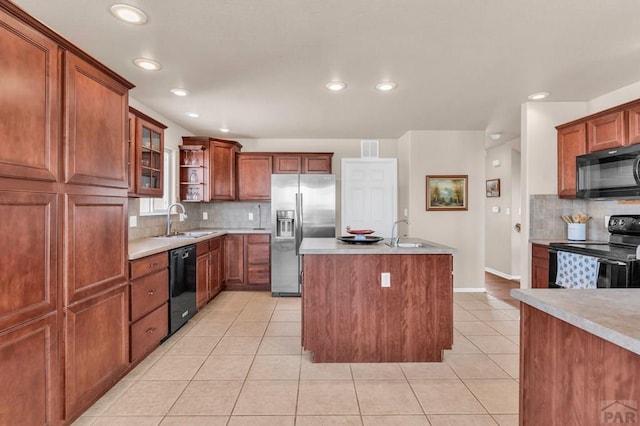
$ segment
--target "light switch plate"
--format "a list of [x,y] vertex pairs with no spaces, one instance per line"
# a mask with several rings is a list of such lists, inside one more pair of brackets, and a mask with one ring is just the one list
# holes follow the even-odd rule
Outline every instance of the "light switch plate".
[[129,219],[129,227],[133,228],[136,227],[137,227],[137,216],[130,216]]
[[248,219],[249,221],[253,221],[254,217],[253,218],[253,214],[254,213],[250,212],[248,214]]
[[385,272],[381,273],[381,287],[390,287],[390,273],[388,272]]
[[208,212],[204,211],[206,212],[202,212],[202,219],[204,220],[208,220]]

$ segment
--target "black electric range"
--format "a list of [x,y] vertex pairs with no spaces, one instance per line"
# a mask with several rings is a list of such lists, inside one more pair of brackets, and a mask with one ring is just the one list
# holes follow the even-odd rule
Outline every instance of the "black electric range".
[[610,234],[608,242],[595,242],[583,243],[579,242],[553,243],[549,244],[549,288],[561,288],[556,282],[556,275],[558,267],[557,252],[564,252],[577,254],[596,259],[599,267],[597,279],[597,288],[617,288],[640,287],[640,261],[636,257],[636,251],[640,243],[640,215],[612,215],[607,226]]

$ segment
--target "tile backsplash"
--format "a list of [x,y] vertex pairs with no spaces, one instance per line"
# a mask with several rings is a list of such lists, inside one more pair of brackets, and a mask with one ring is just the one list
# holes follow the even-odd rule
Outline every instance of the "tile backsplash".
[[[183,203],[187,212],[187,219],[182,222],[178,222],[178,215],[174,208],[172,216],[174,229],[181,231],[202,228],[251,229],[260,227],[270,229],[271,213],[271,202],[213,202],[211,203]],[[166,215],[140,216],[139,211],[140,207],[139,199],[129,197],[128,216],[137,216],[137,227],[129,227],[129,240],[133,240],[162,234],[166,233]],[[207,212],[209,220],[203,220],[203,212]],[[253,213],[253,220],[249,220],[249,213]]]
[[605,216],[616,214],[640,214],[640,201],[594,200],[579,200],[559,199],[557,195],[531,195],[530,200],[530,239],[542,239],[567,238],[567,226],[560,216],[565,215],[570,215],[577,212],[581,212],[593,217],[587,225],[586,238],[591,240],[607,241],[610,235],[604,225]]

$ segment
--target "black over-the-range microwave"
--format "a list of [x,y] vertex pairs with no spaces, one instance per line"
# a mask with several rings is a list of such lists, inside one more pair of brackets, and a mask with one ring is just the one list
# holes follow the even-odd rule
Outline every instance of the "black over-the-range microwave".
[[640,198],[640,144],[601,151],[579,156],[576,159],[576,168],[577,198],[587,199],[600,198]]

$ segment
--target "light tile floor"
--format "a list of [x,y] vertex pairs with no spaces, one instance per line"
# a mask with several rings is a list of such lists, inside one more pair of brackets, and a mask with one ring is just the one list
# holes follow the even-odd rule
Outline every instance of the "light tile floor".
[[445,353],[444,363],[314,364],[300,345],[300,298],[272,298],[269,292],[223,292],[83,414],[73,425],[230,425],[299,425],[303,426],[328,425],[474,425],[517,425],[518,389],[519,313],[517,309],[485,293],[454,293],[454,349]]

